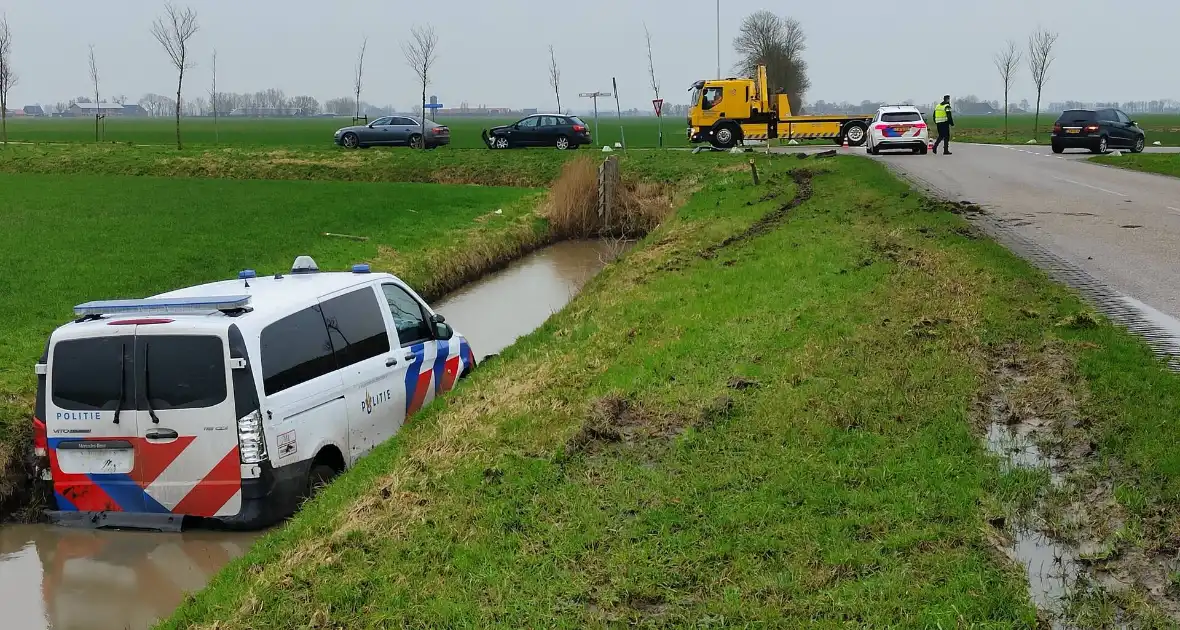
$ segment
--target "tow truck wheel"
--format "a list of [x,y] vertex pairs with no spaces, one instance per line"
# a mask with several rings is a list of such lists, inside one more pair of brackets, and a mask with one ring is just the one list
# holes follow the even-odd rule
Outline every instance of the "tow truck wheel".
[[713,136],[712,144],[718,148],[727,149],[733,148],[738,143],[738,135],[735,129],[732,125],[723,125],[715,130]]
[[849,123],[845,128],[843,134],[848,141],[849,145],[853,147],[858,147],[864,145],[867,139],[867,129],[862,123]]

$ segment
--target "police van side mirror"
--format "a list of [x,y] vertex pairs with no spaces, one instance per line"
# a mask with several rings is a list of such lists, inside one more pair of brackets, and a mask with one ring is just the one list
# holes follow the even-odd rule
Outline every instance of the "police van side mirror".
[[448,324],[441,322],[435,322],[433,325],[436,339],[441,340],[450,340],[454,335],[454,331]]

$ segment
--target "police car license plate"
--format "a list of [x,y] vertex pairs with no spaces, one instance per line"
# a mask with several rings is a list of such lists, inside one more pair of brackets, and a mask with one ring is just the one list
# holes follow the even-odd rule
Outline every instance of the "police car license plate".
[[112,440],[110,441],[87,441],[65,442],[58,445],[57,450],[58,465],[62,472],[68,474],[129,474],[134,468],[134,450],[132,444],[125,440]]
[[908,126],[895,126],[891,129],[897,133],[905,133],[909,131],[910,127]]

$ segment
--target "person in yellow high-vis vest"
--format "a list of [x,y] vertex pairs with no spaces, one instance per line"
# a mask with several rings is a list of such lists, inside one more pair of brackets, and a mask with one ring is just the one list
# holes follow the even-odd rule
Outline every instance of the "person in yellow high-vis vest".
[[942,102],[937,105],[934,110],[934,121],[937,127],[938,135],[934,144],[934,153],[938,154],[938,147],[940,142],[944,145],[944,155],[951,155],[949,148],[949,143],[951,135],[951,128],[954,124],[952,108],[950,102],[950,95],[944,95]]

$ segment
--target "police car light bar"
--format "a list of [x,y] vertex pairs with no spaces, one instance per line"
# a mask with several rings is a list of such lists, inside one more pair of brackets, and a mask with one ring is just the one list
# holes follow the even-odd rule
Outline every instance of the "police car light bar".
[[245,295],[166,298],[151,298],[143,299],[92,301],[74,307],[75,316],[82,317],[121,314],[159,315],[183,313],[207,313],[215,311],[235,310],[245,308],[250,303],[250,296]]

